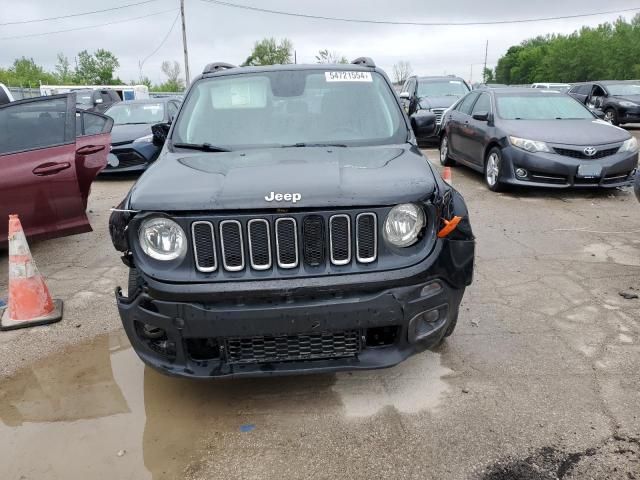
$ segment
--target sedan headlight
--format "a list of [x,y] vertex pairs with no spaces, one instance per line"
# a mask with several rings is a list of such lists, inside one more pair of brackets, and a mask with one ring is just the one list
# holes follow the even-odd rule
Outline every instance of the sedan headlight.
[[638,142],[636,138],[635,137],[631,137],[622,144],[618,151],[619,153],[630,152],[634,152],[638,151]]
[[509,138],[512,145],[516,147],[532,153],[541,152],[546,152],[551,153],[552,151],[546,143],[541,141],[537,141],[511,136]]
[[153,135],[152,134],[138,138],[133,141],[134,145],[136,143],[152,143],[153,141]]
[[385,221],[383,234],[387,242],[395,246],[402,247],[407,247],[413,245],[417,240],[420,233],[425,225],[425,215],[422,208],[414,204],[401,204],[392,208]]
[[640,105],[639,104],[629,101],[620,101],[619,104],[620,106],[628,108],[632,107],[636,107]]
[[158,217],[145,220],[141,225],[139,231],[139,240],[143,251],[151,257],[157,260],[168,261],[176,259],[183,256],[186,252],[187,246],[186,236],[182,228],[174,221],[167,218]]

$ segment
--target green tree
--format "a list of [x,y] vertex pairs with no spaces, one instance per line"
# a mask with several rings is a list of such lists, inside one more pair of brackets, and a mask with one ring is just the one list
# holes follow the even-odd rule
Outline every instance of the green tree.
[[608,78],[622,80],[640,78],[640,13],[628,21],[621,17],[613,23],[604,23],[595,27],[585,27],[568,35],[546,35],[527,40],[516,46],[512,46],[499,60],[495,70],[496,82],[511,84],[523,84],[537,82],[561,82],[568,83]]
[[70,84],[74,82],[73,73],[68,58],[62,53],[57,53],[57,62],[55,66],[55,70],[58,82],[62,84]]
[[320,52],[316,56],[316,63],[323,64],[345,64],[350,63],[344,55],[341,55],[334,51],[332,52],[327,49],[318,51]]
[[254,66],[280,64],[288,64],[292,63],[293,49],[293,43],[288,39],[283,39],[277,42],[275,38],[266,38],[261,41],[255,43],[253,51],[243,64],[243,66]]
[[28,58],[24,56],[14,60],[12,66],[6,69],[0,69],[0,82],[10,85],[21,86],[37,86],[41,83],[55,83],[56,79],[54,75],[44,70],[44,68],[36,64],[33,58]]
[[75,74],[78,83],[87,84],[95,84],[100,85],[122,83],[118,77],[114,78],[113,74],[119,66],[119,62],[114,54],[104,49],[98,49],[92,55],[86,50],[81,51],[78,55],[78,65]]
[[156,91],[177,92],[183,91],[185,87],[184,81],[181,77],[181,70],[180,63],[176,61],[168,61],[164,60],[161,66],[162,72],[167,76],[167,80],[163,83],[157,86]]
[[484,67],[483,72],[483,78],[485,83],[493,83],[494,81],[494,73],[492,69]]

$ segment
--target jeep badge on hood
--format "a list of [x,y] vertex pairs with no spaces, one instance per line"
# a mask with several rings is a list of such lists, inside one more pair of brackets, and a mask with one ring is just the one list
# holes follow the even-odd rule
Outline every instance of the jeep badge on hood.
[[263,198],[268,202],[277,201],[290,201],[294,203],[300,201],[302,197],[300,193],[279,193],[271,192]]

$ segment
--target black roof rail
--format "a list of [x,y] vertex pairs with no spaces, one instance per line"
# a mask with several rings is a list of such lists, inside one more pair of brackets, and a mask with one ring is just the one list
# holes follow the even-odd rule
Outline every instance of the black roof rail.
[[204,74],[216,72],[222,70],[237,68],[237,66],[227,63],[221,62],[217,62],[215,63],[211,63],[206,65],[202,73]]
[[351,64],[360,65],[366,66],[371,68],[375,68],[376,66],[375,62],[369,57],[359,57],[357,58],[351,62]]

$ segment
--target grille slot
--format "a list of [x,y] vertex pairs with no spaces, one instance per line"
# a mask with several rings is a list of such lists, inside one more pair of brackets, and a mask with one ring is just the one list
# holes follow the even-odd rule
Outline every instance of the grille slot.
[[220,228],[221,246],[224,268],[231,272],[243,270],[245,265],[242,232],[242,228],[240,222],[236,220],[225,220],[220,223]]
[[317,266],[325,263],[325,237],[324,218],[318,215],[309,215],[304,218],[303,223],[303,256],[305,263],[311,266]]
[[433,112],[436,118],[436,125],[440,125],[442,122],[442,120],[444,112],[447,109],[441,108],[435,108],[430,110]]
[[251,219],[248,223],[249,254],[252,268],[256,270],[266,270],[270,268],[272,264],[271,253],[271,247],[270,230],[268,221],[264,219]]
[[285,217],[287,218],[278,218],[275,223],[276,239],[277,261],[279,267],[287,269],[298,267],[298,255],[297,226],[295,218]]
[[199,271],[207,273],[215,271],[217,267],[217,261],[215,247],[215,240],[214,227],[211,222],[201,221],[192,223],[192,237],[196,267]]
[[345,265],[349,263],[351,259],[351,234],[350,217],[345,214],[339,214],[331,217],[329,221],[330,249],[332,263],[336,265]]
[[377,216],[373,213],[362,213],[356,216],[356,241],[357,261],[363,263],[370,263],[376,260],[377,254]]
[[598,159],[613,155],[619,150],[619,147],[606,149],[602,150],[598,150],[593,156],[589,156],[585,154],[583,150],[579,150],[559,148],[554,147],[554,150],[557,154],[573,158],[584,159]]
[[230,337],[225,339],[227,358],[227,362],[231,364],[247,364],[333,358],[350,357],[357,355],[361,349],[361,332],[357,330],[347,330],[343,331],[311,333],[307,334],[272,336]]

